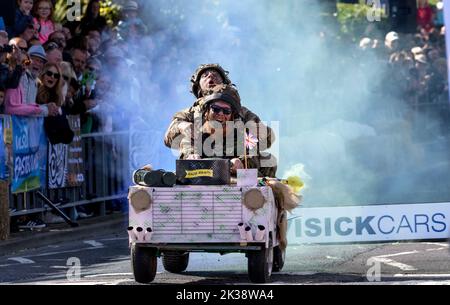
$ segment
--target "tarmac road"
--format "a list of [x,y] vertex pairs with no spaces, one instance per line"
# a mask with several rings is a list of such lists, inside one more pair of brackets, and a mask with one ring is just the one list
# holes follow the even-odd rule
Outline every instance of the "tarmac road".
[[[348,245],[307,245],[289,246],[287,253],[287,259],[283,271],[272,275],[272,284],[353,284],[357,285],[376,284],[450,284],[450,258],[448,242],[414,242],[409,243],[360,244]],[[132,275],[126,234],[122,229],[114,233],[105,234],[95,238],[66,242],[34,249],[25,250],[0,257],[0,284],[57,285],[136,285]],[[244,254],[229,254],[222,256],[218,254],[191,253],[189,267],[183,274],[172,274],[165,271],[159,259],[158,272],[153,284],[250,284],[247,275],[247,261]]]

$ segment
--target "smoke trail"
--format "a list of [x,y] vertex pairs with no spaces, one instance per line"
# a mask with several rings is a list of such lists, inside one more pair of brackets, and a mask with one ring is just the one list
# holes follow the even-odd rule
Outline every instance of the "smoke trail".
[[[230,71],[230,78],[238,87],[243,103],[265,121],[280,121],[279,177],[298,171],[307,182],[304,196],[306,205],[335,205],[395,202],[419,202],[450,199],[449,144],[444,141],[431,141],[426,145],[416,140],[428,132],[435,140],[439,131],[430,124],[430,130],[412,128],[408,115],[414,115],[402,101],[394,100],[380,81],[388,79],[387,64],[380,64],[377,58],[369,53],[357,58],[351,56],[351,49],[357,47],[351,42],[332,38],[339,28],[335,22],[321,17],[320,1],[285,1],[281,2],[249,0],[239,1],[209,0],[199,1],[153,0],[143,2],[143,15],[156,32],[136,48],[131,60],[141,62],[143,57],[151,62],[151,73],[141,86],[146,93],[130,107],[138,131],[135,143],[142,143],[134,147],[136,164],[152,163],[157,167],[173,169],[175,159],[163,145],[162,136],[169,123],[172,114],[191,105],[195,98],[189,93],[189,77],[200,63],[218,62]],[[434,119],[419,115],[416,120],[424,119],[432,123]]]

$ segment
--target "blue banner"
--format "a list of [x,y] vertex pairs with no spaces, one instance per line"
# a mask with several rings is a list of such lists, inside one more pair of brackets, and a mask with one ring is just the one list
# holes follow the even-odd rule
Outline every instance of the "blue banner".
[[13,127],[13,170],[11,188],[11,193],[16,193],[27,192],[31,190],[39,188],[41,185],[41,172],[40,168],[42,163],[42,158],[46,156],[42,152],[42,141],[45,136],[43,128],[43,118],[24,117],[14,116],[12,117]]

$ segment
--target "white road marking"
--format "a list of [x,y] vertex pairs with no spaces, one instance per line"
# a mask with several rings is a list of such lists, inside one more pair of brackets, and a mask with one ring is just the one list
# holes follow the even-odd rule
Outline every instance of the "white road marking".
[[414,251],[404,252],[392,254],[382,255],[377,256],[374,258],[383,258],[399,256],[413,254],[419,253],[419,251],[415,250]]
[[101,243],[94,240],[85,240],[87,241],[83,241],[83,243],[90,245],[94,247],[101,247],[105,246]]
[[395,274],[392,276],[397,277],[416,277],[433,278],[442,278],[447,277],[445,278],[450,278],[450,274]]
[[377,257],[373,257],[371,258],[377,261],[400,269],[404,271],[414,271],[418,269],[414,267],[406,264],[400,263],[388,258],[379,256]]
[[442,247],[449,248],[449,244],[439,243],[434,243],[428,242],[424,244],[435,245]]
[[8,258],[8,260],[10,260],[18,262],[22,264],[32,264],[36,263],[32,260],[22,257],[11,257],[13,258]]
[[338,260],[340,259],[338,257],[330,256],[326,256],[327,259]]
[[428,249],[425,251],[432,252],[430,251],[435,251],[448,250],[448,248],[442,247],[440,248]]
[[31,255],[27,255],[27,257],[40,257],[54,255],[64,254],[69,253],[73,253],[88,250],[97,250],[103,247],[90,247],[88,248],[83,248],[71,250],[61,251],[49,252],[38,254]]
[[100,277],[117,276],[131,276],[134,274],[132,273],[107,273],[103,274],[97,274],[84,276],[83,278],[93,278]]

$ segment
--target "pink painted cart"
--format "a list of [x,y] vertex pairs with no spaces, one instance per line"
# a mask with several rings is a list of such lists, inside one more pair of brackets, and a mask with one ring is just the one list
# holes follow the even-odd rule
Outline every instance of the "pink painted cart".
[[272,271],[280,271],[284,263],[284,256],[280,250],[277,235],[277,211],[271,187],[241,187],[231,186],[177,186],[169,188],[157,188],[141,186],[131,186],[129,192],[129,225],[128,230],[131,253],[132,268],[136,282],[148,283],[154,280],[157,267],[157,257],[161,257],[164,268],[169,272],[180,273],[187,269],[189,259],[189,252],[214,252],[222,254],[233,252],[244,252],[248,259],[248,272],[251,282],[264,283],[269,281]]

